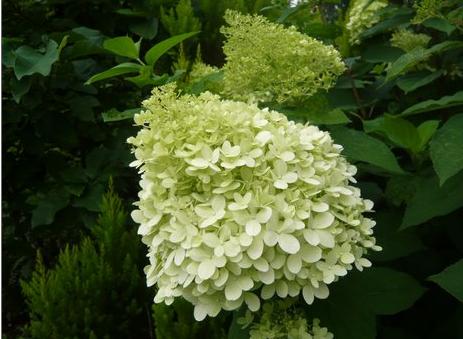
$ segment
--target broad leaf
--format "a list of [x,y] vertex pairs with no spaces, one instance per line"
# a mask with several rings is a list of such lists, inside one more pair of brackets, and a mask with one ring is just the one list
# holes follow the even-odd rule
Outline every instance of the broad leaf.
[[421,72],[408,74],[404,76],[397,80],[397,86],[401,89],[406,93],[412,92],[413,91],[432,82],[441,76],[444,72],[443,70],[439,70],[432,73],[425,72]]
[[145,55],[145,60],[149,65],[154,65],[158,59],[170,49],[178,44],[183,41],[199,33],[200,32],[189,32],[191,33],[186,33],[174,36],[162,41],[154,46],[150,49],[149,49]]
[[463,114],[458,114],[449,119],[436,133],[432,140],[430,148],[430,153],[434,168],[439,176],[441,186],[448,178],[449,178],[461,171],[463,168]]
[[443,186],[439,186],[439,181],[437,177],[423,178],[417,186],[417,189],[412,199],[408,202],[401,227],[402,229],[421,224],[435,217],[445,215],[463,206],[463,171],[447,180]]
[[102,113],[103,121],[106,122],[111,122],[124,120],[128,119],[132,119],[136,113],[140,112],[139,108],[128,109],[123,111],[118,111],[118,110],[114,108],[110,110]]
[[42,55],[39,51],[28,46],[22,46],[14,51],[15,57],[14,71],[18,80],[25,76],[37,73],[47,77],[50,73],[52,65],[59,59],[59,52],[58,45],[54,40],[50,40],[47,45],[45,52]]
[[104,41],[103,46],[104,48],[113,53],[122,56],[134,59],[137,59],[139,54],[139,47],[131,38],[126,36],[121,36],[123,37],[118,37],[110,39]]
[[463,91],[461,91],[449,96],[445,96],[437,100],[432,99],[421,102],[410,107],[403,111],[399,116],[408,116],[431,111],[462,105],[463,105]]
[[440,121],[436,120],[429,120],[420,124],[417,129],[420,139],[420,149],[422,150],[426,145],[436,131],[439,125]]
[[37,206],[32,213],[32,217],[31,221],[32,227],[51,224],[54,220],[56,213],[68,205],[69,201],[69,193],[63,188],[61,189],[49,191],[46,196],[40,197]]
[[124,74],[137,72],[141,69],[141,65],[140,65],[133,63],[124,63],[116,66],[112,68],[97,74],[93,75],[85,84],[91,84],[97,81],[100,81],[109,78]]
[[134,23],[129,26],[129,29],[134,33],[140,36],[149,40],[153,39],[157,34],[158,32],[158,19],[156,18],[151,18],[144,20],[140,19],[139,22]]
[[410,69],[419,63],[428,59],[432,55],[436,53],[441,53],[447,50],[463,47],[463,42],[459,41],[446,41],[431,47],[427,49],[421,48],[417,48],[403,55],[396,60],[390,67],[387,72],[386,81],[389,81],[405,73]]
[[422,23],[423,26],[444,32],[448,35],[450,35],[456,28],[456,26],[449,22],[447,19],[439,17],[436,17],[428,19]]
[[436,283],[445,290],[456,298],[463,303],[463,259],[460,259],[459,261],[452,265],[448,267],[444,270],[438,274],[429,277],[428,279]]
[[352,129],[338,126],[340,127],[334,127],[330,130],[335,142],[343,146],[344,148],[343,154],[348,158],[353,160],[362,161],[376,166],[393,173],[404,173],[400,167],[394,155],[388,147],[381,141],[368,135],[363,132],[357,131]]

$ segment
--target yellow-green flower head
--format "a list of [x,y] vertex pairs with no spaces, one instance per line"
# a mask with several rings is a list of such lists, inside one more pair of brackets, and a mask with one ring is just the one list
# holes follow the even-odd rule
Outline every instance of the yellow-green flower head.
[[223,49],[227,59],[224,68],[224,95],[233,99],[248,101],[249,99],[263,102],[294,103],[305,99],[321,89],[328,89],[333,85],[337,77],[344,72],[345,67],[337,50],[297,31],[295,27],[285,28],[283,25],[269,22],[266,18],[256,15],[243,15],[235,11],[228,10],[225,15],[227,26],[221,28],[221,32],[227,37]]
[[366,30],[371,27],[375,24],[380,20],[379,12],[382,8],[386,7],[388,3],[387,0],[352,0],[349,8],[346,15],[347,20],[346,25],[346,29],[349,34],[349,42],[353,45],[360,44],[360,35]]
[[195,61],[192,66],[191,70],[189,74],[191,83],[192,82],[197,81],[205,77],[218,72],[220,71],[220,69],[214,66],[208,65],[200,61]]
[[401,29],[393,33],[391,40],[391,45],[395,47],[399,48],[405,51],[405,52],[409,52],[416,48],[425,48],[428,44],[431,39],[431,37],[425,34],[421,34],[415,33],[405,29]]
[[329,292],[327,286],[354,267],[360,270],[372,264],[362,256],[370,249],[379,249],[372,234],[375,222],[361,214],[372,210],[372,202],[361,198],[359,189],[353,186],[356,169],[340,154],[342,147],[334,144],[329,134],[311,125],[294,123],[278,112],[261,109],[256,105],[227,100],[206,92],[197,97],[189,95],[177,96],[174,84],[153,90],[152,97],[143,102],[144,110],[135,116],[135,123],[141,128],[137,135],[128,139],[136,158],[132,165],[138,168],[141,175],[138,209],[132,211],[132,217],[140,226],[138,231],[148,248],[149,265],[145,269],[148,285],[158,287],[154,301],[170,304],[177,297],[183,297],[195,305],[194,316],[198,320],[217,315],[221,309],[235,310],[245,303],[252,312],[259,309],[261,299],[269,299],[276,295],[281,298],[302,294],[307,303],[311,304],[315,298],[326,298]]
[[258,321],[250,324],[250,339],[290,338],[297,339],[332,339],[335,337],[324,327],[320,327],[320,320],[315,318],[310,326],[304,316],[296,311],[285,309],[274,303],[264,304],[262,315]]

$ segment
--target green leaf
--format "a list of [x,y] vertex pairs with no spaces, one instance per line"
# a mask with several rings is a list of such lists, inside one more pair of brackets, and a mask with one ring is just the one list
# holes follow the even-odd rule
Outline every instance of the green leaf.
[[10,82],[11,90],[14,101],[18,104],[20,103],[21,99],[29,90],[31,86],[31,77],[23,78],[21,80],[17,80],[16,77],[11,77]]
[[440,121],[436,120],[429,120],[420,124],[417,129],[420,139],[420,148],[422,151],[426,145],[436,131],[439,125]]
[[452,265],[448,267],[443,271],[438,274],[430,276],[428,279],[438,284],[442,288],[459,300],[459,301],[463,303],[463,259],[460,259],[459,261]]
[[141,37],[145,38],[149,40],[153,39],[157,34],[158,32],[158,19],[156,18],[148,18],[150,19],[143,20],[139,20],[139,22],[134,23],[129,26],[130,31],[136,34]]
[[348,285],[352,293],[356,294],[363,304],[376,314],[385,315],[390,315],[398,313],[409,308],[421,297],[425,290],[413,277],[407,274],[387,268],[376,267],[367,270],[361,274],[357,274],[350,280]]
[[77,198],[73,205],[75,207],[80,207],[86,209],[90,211],[96,212],[100,211],[100,206],[103,195],[105,191],[105,187],[101,184],[94,185],[88,186],[86,191],[81,197]]
[[386,115],[384,118],[383,125],[384,131],[390,140],[396,144],[415,153],[419,151],[419,149],[421,142],[418,132],[415,126],[410,122],[404,119],[391,117]]
[[432,73],[426,72],[424,71],[416,73],[408,74],[404,76],[397,80],[397,86],[401,89],[406,93],[412,92],[413,91],[432,82],[441,76],[444,72],[443,70],[439,70]]
[[126,109],[128,110],[120,111],[116,110],[118,109],[113,108],[108,111],[102,113],[103,121],[106,122],[111,122],[124,120],[129,119],[133,119],[134,114],[140,112],[140,108]]
[[388,315],[397,313],[411,307],[419,297],[423,294],[424,290],[412,277],[407,274],[386,268],[372,268],[362,272],[353,272],[330,287],[330,295],[327,300],[318,300],[306,310],[309,318],[315,317],[321,319],[323,326],[327,326],[337,339],[372,339],[376,338],[375,314]]
[[407,204],[401,227],[402,229],[421,224],[435,217],[445,215],[463,206],[463,171],[447,180],[443,186],[439,186],[439,181],[437,177],[423,178],[418,183],[416,192],[411,200]]
[[133,63],[122,63],[112,68],[102,72],[94,75],[88,80],[87,80],[85,84],[89,85],[95,82],[114,77],[120,75],[130,73],[139,72],[141,65]]
[[449,119],[436,133],[431,142],[430,149],[430,153],[434,168],[439,177],[441,185],[448,179],[458,173],[463,169],[463,114],[458,114]]
[[170,49],[186,39],[187,39],[199,33],[200,32],[189,32],[191,33],[186,33],[174,36],[162,41],[154,46],[150,49],[149,49],[145,55],[145,60],[149,65],[154,65],[157,60]]
[[25,76],[37,73],[47,77],[50,73],[52,65],[59,59],[59,52],[58,45],[54,40],[49,40],[45,52],[41,54],[39,51],[28,46],[22,46],[14,51],[15,57],[14,71],[18,80]]
[[452,95],[445,96],[437,100],[432,99],[421,102],[410,107],[405,110],[398,115],[400,116],[408,116],[431,111],[452,107],[456,106],[463,105],[463,91],[460,91]]
[[139,54],[139,48],[135,42],[131,38],[126,36],[121,36],[123,37],[118,37],[106,40],[103,44],[103,47],[108,50],[115,54],[133,59],[137,59]]
[[409,9],[405,8],[400,8],[395,15],[391,17],[381,21],[377,24],[361,33],[359,38],[364,39],[369,38],[373,36],[391,29],[394,29],[403,24],[408,23],[413,16],[413,12]]
[[369,253],[369,259],[375,262],[379,261],[383,262],[395,260],[409,255],[425,248],[420,238],[413,229],[399,231],[398,229],[400,225],[402,216],[400,210],[394,209],[387,210],[383,209],[379,209],[374,218],[377,223],[375,227],[375,237],[379,245],[383,248],[382,251]]
[[330,130],[335,142],[343,146],[344,148],[343,154],[348,158],[353,160],[362,161],[379,167],[393,173],[403,174],[404,172],[400,167],[394,155],[386,145],[379,140],[368,135],[363,132],[358,131],[348,128],[338,126],[336,127],[332,127]]
[[456,26],[452,24],[447,20],[445,18],[437,17],[433,17],[435,18],[430,18],[423,22],[422,24],[423,26],[444,32],[448,35],[450,35],[456,28]]
[[69,193],[63,189],[51,190],[53,191],[47,192],[46,196],[40,198],[38,202],[37,207],[33,210],[32,215],[31,223],[32,227],[51,224],[54,220],[56,213],[68,205],[69,201]]
[[428,59],[432,55],[436,53],[441,53],[447,50],[463,47],[463,42],[459,41],[446,41],[435,45],[427,49],[421,48],[417,48],[405,54],[400,57],[389,67],[386,78],[386,81],[389,81],[405,73],[413,67],[419,63]]
[[384,45],[385,44],[377,44],[375,45],[367,45],[365,51],[361,57],[367,62],[372,63],[393,62],[403,54],[402,50],[398,48]]

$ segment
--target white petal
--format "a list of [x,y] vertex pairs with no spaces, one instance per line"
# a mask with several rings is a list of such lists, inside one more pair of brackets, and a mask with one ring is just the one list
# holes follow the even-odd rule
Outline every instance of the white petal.
[[327,203],[323,202],[314,202],[311,207],[313,211],[318,212],[325,212],[329,210],[329,205]]
[[278,180],[274,182],[274,187],[280,189],[284,189],[288,188],[288,183],[287,185],[286,181],[280,180]]
[[319,288],[318,288],[314,290],[314,294],[317,298],[321,299],[325,299],[328,298],[329,294],[329,290],[327,286],[324,284],[320,284]]
[[320,260],[322,256],[322,251],[319,247],[307,245],[306,245],[302,247],[301,251],[301,255],[303,260],[308,263],[314,263]]
[[294,255],[290,255],[287,260],[287,264],[288,270],[292,273],[296,274],[300,272],[302,265],[301,255],[299,254],[292,254]]
[[275,274],[273,269],[272,268],[268,268],[270,269],[266,272],[259,272],[259,278],[261,282],[267,285],[272,284],[275,280]]
[[275,293],[275,288],[274,284],[270,285],[266,285],[262,287],[261,294],[261,298],[265,300],[269,299],[273,297]]
[[239,299],[241,297],[242,291],[239,285],[236,281],[234,281],[226,285],[224,292],[225,292],[226,299],[232,301]]
[[272,215],[272,209],[269,207],[264,207],[258,214],[257,212],[256,218],[261,224],[266,223],[269,221]]
[[312,286],[308,285],[305,285],[302,291],[303,297],[305,301],[308,305],[311,305],[314,301],[314,292]]
[[262,146],[266,144],[272,137],[272,136],[271,132],[267,131],[261,131],[256,135],[255,140]]
[[144,216],[142,211],[140,210],[133,210],[131,213],[132,220],[137,223],[140,224],[141,224],[147,219]]
[[285,252],[289,254],[294,254],[298,252],[300,248],[300,244],[296,237],[292,235],[288,234],[280,234],[278,237],[278,243],[281,249]]
[[297,181],[298,177],[298,175],[294,172],[289,172],[284,175],[282,179],[288,183],[293,183]]
[[287,162],[293,160],[295,158],[295,154],[293,152],[289,151],[286,151],[281,154],[280,153],[280,158],[285,161]]
[[246,292],[244,296],[244,300],[248,307],[252,312],[255,312],[259,310],[260,306],[260,300],[258,296],[257,297],[254,293]]
[[262,256],[264,245],[262,239],[256,238],[255,237],[250,247],[247,249],[247,253],[250,258],[254,260]]
[[259,222],[256,220],[251,220],[247,222],[245,228],[247,234],[251,236],[255,236],[259,234],[261,230],[261,226]]
[[269,266],[268,261],[261,257],[257,259],[253,262],[254,267],[259,271],[264,272],[265,272],[269,270]]
[[272,247],[276,245],[278,241],[278,234],[271,230],[267,230],[264,235],[264,241],[267,246]]
[[218,237],[215,233],[207,232],[209,233],[204,233],[202,236],[203,243],[207,245],[208,247],[215,248],[220,245],[220,241]]
[[209,166],[209,162],[206,160],[202,158],[195,158],[190,161],[191,165],[195,167],[200,169],[204,169],[208,167]]
[[311,221],[311,225],[316,229],[323,229],[328,227],[331,226],[334,221],[334,215],[329,212],[322,212],[324,213],[319,213],[315,215],[313,219]]
[[277,295],[281,298],[283,298],[287,297],[288,293],[288,286],[285,281],[280,280],[276,285],[276,291]]
[[196,321],[201,321],[205,319],[207,315],[207,309],[206,305],[200,304],[194,306],[194,317]]
[[316,230],[317,234],[320,240],[320,244],[328,248],[332,248],[335,246],[335,242],[334,237],[332,234],[327,231],[321,230]]
[[314,246],[318,245],[320,243],[320,239],[318,235],[318,232],[310,229],[307,229],[303,231],[303,235],[306,241],[310,244]]
[[216,268],[214,262],[211,260],[209,259],[202,262],[201,262],[198,268],[198,275],[201,279],[205,280],[210,278],[211,277],[212,277],[216,270]]
[[342,263],[348,264],[352,264],[355,260],[355,258],[353,254],[351,253],[343,253],[340,258]]

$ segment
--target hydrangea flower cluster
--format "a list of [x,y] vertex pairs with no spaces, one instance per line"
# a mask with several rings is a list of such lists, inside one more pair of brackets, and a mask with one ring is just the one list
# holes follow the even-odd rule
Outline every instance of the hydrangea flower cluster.
[[[319,319],[314,319],[310,327],[303,315],[293,310],[288,310],[285,306],[278,303],[268,303],[263,306],[262,315],[259,320],[250,324],[250,339],[288,338],[301,339],[332,339],[335,337],[324,327],[320,327],[320,323]],[[239,319],[239,321],[252,321],[252,316],[248,313],[245,315],[250,319]]]
[[302,295],[309,305],[317,298],[326,298],[329,293],[327,285],[337,280],[355,266],[359,270],[372,264],[362,256],[370,249],[379,249],[372,234],[375,222],[361,214],[372,210],[373,202],[360,198],[360,190],[352,185],[356,169],[340,154],[342,147],[333,143],[330,135],[314,126],[291,122],[282,114],[247,103],[225,100],[208,92],[197,96],[187,95],[177,96],[174,84],[153,90],[153,96],[143,102],[144,110],[135,116],[135,123],[142,128],[135,137],[128,138],[137,159],[131,165],[139,168],[141,176],[138,208],[132,212],[132,218],[140,224],[138,232],[149,249],[148,254],[150,263],[145,269],[148,286],[158,285],[155,302],[172,303],[175,297],[183,297],[194,305],[194,316],[198,320],[217,315],[221,309],[235,310],[245,303],[251,311],[259,310],[261,299]]
[[192,82],[200,80],[205,77],[218,72],[221,70],[219,68],[214,66],[208,65],[198,60],[193,63],[191,70],[189,74],[190,80],[190,82]]
[[344,72],[345,67],[337,50],[297,31],[295,27],[286,28],[280,24],[272,23],[262,16],[243,15],[237,12],[228,10],[225,15],[225,20],[228,26],[222,27],[221,32],[225,35],[226,39],[223,49],[226,56],[226,63],[223,68],[224,72],[224,96],[234,99],[246,101],[250,99],[262,102],[294,103],[305,99],[321,89],[327,89],[331,87],[338,76]]
[[346,28],[349,33],[349,42],[353,45],[360,44],[360,35],[366,30],[371,27],[378,22],[379,22],[380,18],[378,11],[387,6],[388,3],[387,0],[354,0],[350,2],[350,6],[347,15],[348,19],[346,23]]
[[441,12],[442,8],[446,1],[438,0],[416,0],[413,7],[416,9],[416,14],[412,21],[412,22],[416,24],[420,24],[430,18],[437,17],[443,17]]
[[425,34],[419,33],[415,33],[411,31],[405,29],[401,29],[393,33],[391,40],[391,45],[395,47],[399,48],[405,51],[405,52],[409,52],[416,48],[425,48],[431,40],[431,37]]

